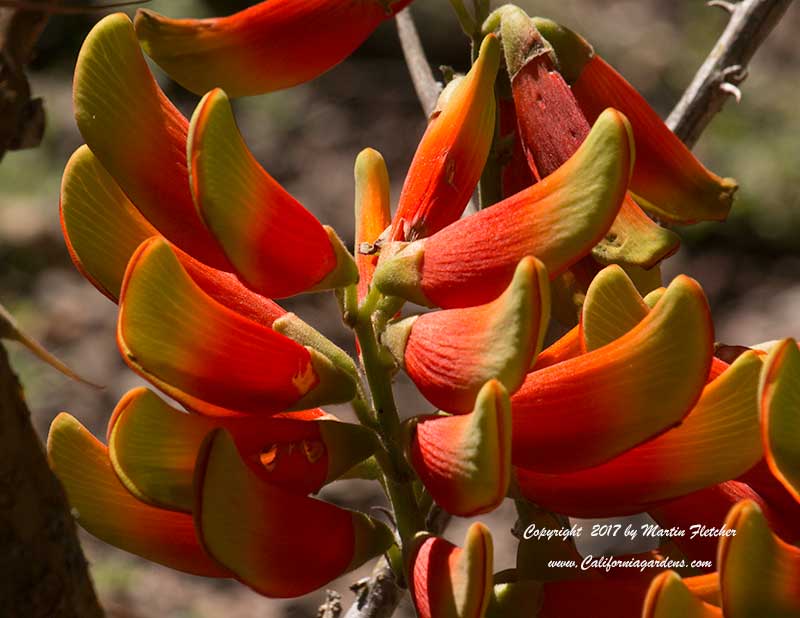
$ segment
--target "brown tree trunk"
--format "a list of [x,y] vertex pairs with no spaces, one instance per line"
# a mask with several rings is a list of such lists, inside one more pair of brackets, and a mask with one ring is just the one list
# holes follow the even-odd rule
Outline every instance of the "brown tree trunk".
[[9,364],[5,348],[0,344],[0,615],[4,618],[100,618],[104,614],[98,603],[77,536],[76,529],[63,489],[49,467],[41,444],[30,422],[30,413],[25,403],[22,387]]

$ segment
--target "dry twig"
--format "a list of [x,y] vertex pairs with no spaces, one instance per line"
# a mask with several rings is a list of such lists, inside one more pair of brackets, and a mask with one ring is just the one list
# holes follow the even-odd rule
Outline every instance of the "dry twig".
[[743,0],[739,2],[712,0],[707,5],[718,7],[730,13],[730,20],[723,33],[666,121],[668,125],[685,144],[692,147],[711,120],[723,107],[730,95],[738,101],[742,98],[738,86],[747,77],[747,67],[753,55],[787,10],[792,0]]
[[430,117],[436,106],[442,86],[435,78],[431,69],[417,31],[410,9],[406,8],[396,16],[397,30],[405,58],[415,90],[426,117]]

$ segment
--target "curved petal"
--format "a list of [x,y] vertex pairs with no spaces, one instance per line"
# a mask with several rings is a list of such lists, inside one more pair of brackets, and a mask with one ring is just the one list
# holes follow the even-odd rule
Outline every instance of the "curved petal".
[[599,466],[566,474],[544,474],[518,469],[516,478],[522,493],[529,500],[563,514],[580,517],[607,517],[638,513],[646,510],[655,503],[691,493],[708,486],[735,478],[752,467],[761,458],[762,450],[757,436],[758,426],[757,389],[762,362],[754,351],[742,356],[720,377],[706,386],[698,402],[681,425]]
[[72,261],[83,275],[99,290],[114,302],[118,300],[124,274],[129,258],[145,239],[160,234],[138,211],[87,146],[83,145],[75,152],[68,162],[62,178],[60,208],[60,216],[63,233]]
[[356,200],[355,207],[355,258],[359,273],[358,294],[359,301],[363,300],[367,295],[378,260],[380,250],[375,244],[391,224],[390,199],[390,186],[388,172],[384,159],[377,151],[367,148],[360,153],[356,160],[355,169]]
[[720,575],[716,572],[688,577],[682,580],[684,585],[697,597],[710,605],[721,607],[721,600],[719,576]]
[[781,482],[789,493],[800,503],[800,350],[794,339],[787,339],[774,347],[765,361],[760,390],[760,399],[762,426],[762,437],[767,463],[774,476]]
[[325,401],[346,401],[353,397],[353,381],[320,354],[232,311],[207,296],[190,278],[167,243],[160,239],[153,239],[143,244],[131,259],[122,291],[118,324],[118,342],[125,360],[132,368],[165,392],[190,408],[211,415],[226,414],[218,408],[246,412],[277,412],[288,409],[304,409]]
[[185,514],[159,509],[140,502],[124,488],[116,476],[108,459],[106,447],[102,444],[72,416],[62,412],[52,423],[47,443],[48,457],[52,468],[64,487],[79,524],[94,536],[116,547],[178,570],[198,575],[213,577],[230,577],[229,573],[206,554],[198,542],[191,517]]
[[[546,51],[548,47],[531,20],[522,9],[504,7],[502,11],[501,28],[506,58],[522,141],[532,171],[538,180],[550,175],[572,155],[590,132],[590,126],[565,80],[557,70],[555,58]],[[661,227],[644,214],[629,194],[624,201],[617,217],[608,232],[593,250],[593,255],[603,263],[618,262],[650,268],[677,250],[680,240],[676,234]]]
[[690,223],[702,220],[724,220],[728,214],[737,185],[732,178],[721,178],[706,169],[666,125],[641,95],[628,82],[600,57],[580,35],[550,20],[533,18],[537,28],[554,47],[562,73],[570,83],[573,93],[590,122],[608,106],[616,107],[628,116],[632,124],[637,146],[637,157],[630,188],[645,208],[655,213],[662,219],[677,223]]
[[489,302],[498,296],[508,284],[519,261],[525,256],[532,255],[543,261],[552,280],[588,253],[609,228],[623,200],[633,159],[633,147],[627,121],[619,112],[609,110],[598,119],[590,134],[579,149],[564,165],[542,182],[477,214],[458,221],[430,237],[409,244],[379,263],[374,282],[383,292],[424,304],[448,308],[472,306]]
[[655,268],[659,263],[676,253],[680,246],[680,237],[674,232],[660,225],[648,216],[638,205],[629,191],[623,201],[616,219],[604,237],[592,251],[592,256],[603,264],[617,263],[647,269]]
[[576,326],[539,354],[531,371],[537,371],[545,368],[576,357],[584,353],[580,326]]
[[173,246],[173,251],[184,269],[198,287],[212,299],[243,316],[266,327],[272,327],[276,321],[287,315],[286,311],[273,301],[252,291],[242,284],[236,276],[230,273],[215,269],[200,262]]
[[418,546],[413,553],[410,580],[410,591],[420,618],[482,618],[491,599],[492,585],[493,545],[490,532],[483,524],[475,523],[468,530],[462,549],[439,537],[424,537],[418,540]]
[[299,596],[312,591],[388,549],[393,541],[392,533],[384,525],[361,514],[297,494],[263,481],[242,461],[232,437],[223,430],[217,430],[207,438],[199,455],[195,480],[195,522],[199,537],[209,554],[232,571],[239,580],[265,596],[286,598]]
[[515,465],[542,472],[565,472],[600,464],[681,422],[700,396],[708,374],[713,348],[713,333],[707,302],[700,286],[688,277],[678,276],[649,315],[624,336],[597,350],[529,374],[521,389],[512,397],[513,429],[513,460]]
[[590,122],[611,105],[627,115],[633,128],[637,155],[629,188],[642,206],[662,219],[673,223],[684,224],[707,220],[724,220],[728,215],[737,187],[735,179],[721,178],[704,167],[692,153],[664,123],[640,94],[618,73],[599,56],[594,55],[585,66],[576,82],[572,84],[572,91]]
[[726,618],[749,618],[753,616],[787,617],[800,615],[800,549],[782,541],[772,533],[763,514],[756,503],[751,501],[742,501],[733,508],[726,521],[726,527],[736,531],[735,535],[720,537],[718,558],[722,596],[722,604]]
[[509,392],[515,392],[521,385],[541,345],[549,320],[549,284],[545,268],[536,258],[528,257],[520,262],[506,291],[491,303],[475,307],[437,311],[409,318],[389,326],[384,335],[384,342],[424,396],[439,409],[454,413],[466,413],[472,409],[479,391],[487,381],[497,378]]
[[494,136],[496,111],[494,88],[501,53],[499,41],[492,34],[483,40],[478,57],[467,76],[445,90],[422,138],[405,180],[393,222],[391,240],[411,241],[427,237],[455,221],[460,217],[472,196],[488,157]]
[[678,616],[685,618],[722,618],[723,614],[720,608],[705,602],[693,594],[676,572],[672,571],[667,571],[653,579],[645,601],[642,618],[671,618]]
[[[71,257],[76,266],[97,288],[114,302],[118,300],[128,262],[141,243],[151,237],[160,235],[137,210],[87,146],[82,146],[72,155],[63,175],[60,207],[62,230]],[[287,312],[272,301],[249,290],[234,275],[205,265],[179,249],[173,248],[182,265],[200,288],[217,301],[248,318],[267,326]]]
[[597,274],[588,287],[583,305],[580,326],[584,351],[591,351],[602,347],[623,336],[642,321],[649,314],[649,309],[631,280],[620,266],[608,266]]
[[[582,344],[584,351],[590,351],[608,344],[626,333],[639,323],[659,301],[664,291],[664,287],[654,291],[643,298],[629,274],[621,267],[612,265],[599,272],[589,285],[582,308],[581,323]],[[721,375],[730,365],[715,356],[712,358],[708,381],[711,382]]]
[[[763,497],[747,484],[739,481],[727,481],[665,503],[655,508],[650,509],[649,513],[662,528],[691,531],[694,525],[697,531],[721,529],[731,508],[740,501],[747,500],[755,501],[766,515],[772,528],[784,538],[790,540],[799,538],[797,518],[788,518],[778,509],[774,509]],[[699,534],[695,537],[687,536],[674,536],[670,539],[688,558],[700,560],[716,561],[719,536]]]
[[[771,529],[787,541],[795,544],[800,543],[800,503],[781,480],[777,478],[764,458],[751,469],[736,480],[746,483],[763,499],[764,505],[759,501],[760,506],[769,520]],[[764,374],[762,369],[762,380]]]
[[350,0],[267,0],[227,17],[207,19],[171,19],[148,10],[137,11],[136,31],[147,53],[178,83],[200,96],[215,87],[224,87],[233,97],[255,95],[287,88],[310,80],[325,72],[346,58],[384,21],[412,1]]
[[88,146],[147,220],[174,244],[201,261],[216,268],[230,270],[230,265],[214,239],[199,218],[192,200],[186,159],[187,121],[161,91],[149,70],[140,48],[130,19],[121,12],[104,18],[89,33],[80,52],[75,71],[73,94],[76,120],[81,133]]
[[494,380],[485,385],[481,390],[472,413],[458,416],[430,416],[414,419],[409,458],[420,479],[436,502],[453,515],[469,517],[494,510],[506,496],[511,472],[511,428],[510,403],[507,391],[498,381]]
[[338,287],[356,282],[357,272],[353,259],[330,228],[323,227],[315,217],[281,187],[260,165],[248,149],[239,131],[228,99],[222,90],[213,90],[202,99],[193,116],[188,141],[192,193],[199,212],[241,278],[253,289],[269,297],[284,297],[311,290]]
[[204,438],[214,429],[223,428],[230,432],[244,461],[264,480],[302,495],[318,491],[325,484],[337,478],[373,453],[375,444],[368,429],[359,426],[341,422],[319,409],[273,416],[251,415],[232,418],[210,418],[182,412],[170,406],[145,387],[128,392],[120,401],[110,421],[108,432],[109,456],[116,473],[128,490],[142,500],[164,508],[190,512],[193,506],[193,478],[196,459]]

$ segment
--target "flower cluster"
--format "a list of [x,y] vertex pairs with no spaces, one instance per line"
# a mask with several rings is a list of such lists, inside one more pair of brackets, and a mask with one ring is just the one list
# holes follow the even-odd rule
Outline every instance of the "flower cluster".
[[[310,80],[339,62],[411,0],[268,0],[224,19],[174,20],[141,10],[133,24],[123,13],[104,18],[86,38],[75,73],[74,111],[84,142],[64,170],[60,215],[67,245],[77,269],[119,307],[117,337],[124,362],[174,402],[141,387],[123,396],[110,418],[106,446],[66,412],[52,422],[48,454],[82,526],[100,539],[163,565],[207,577],[235,578],[268,597],[295,597],[311,591],[383,554],[423,618],[478,618],[482,616],[800,616],[800,496],[800,349],[791,338],[752,349],[715,346],[709,307],[699,283],[684,275],[662,287],[659,264],[678,249],[678,235],[654,222],[688,223],[726,218],[737,185],[705,169],[632,87],[575,32],[507,5],[486,18],[472,69],[447,84],[419,145],[392,216],[387,169],[379,152],[366,148],[355,163],[356,233],[354,253],[273,179],[251,153],[237,126],[229,97],[262,94]],[[636,572],[583,568],[565,517],[614,517],[644,512],[665,528],[730,528],[736,535],[669,538],[656,553],[631,558],[651,565]],[[565,533],[521,540],[516,569],[493,575],[491,533],[475,523],[460,548],[425,527],[431,508],[466,517],[492,512],[507,496],[516,499],[522,523]],[[361,365],[274,299],[327,289],[337,292],[345,322],[356,334]],[[378,479],[390,498],[395,527],[311,496],[324,486],[341,477]],[[401,421],[392,398],[391,379],[401,368],[438,412]],[[169,102],[150,72],[141,48],[177,82],[203,97],[189,121]],[[493,169],[498,193],[474,215],[461,218],[478,184]],[[341,421],[316,406],[352,402],[359,424]],[[708,561],[712,568],[666,570],[682,560]],[[420,315],[402,316],[406,300],[435,309]],[[564,334],[545,347],[548,328],[559,322]]]

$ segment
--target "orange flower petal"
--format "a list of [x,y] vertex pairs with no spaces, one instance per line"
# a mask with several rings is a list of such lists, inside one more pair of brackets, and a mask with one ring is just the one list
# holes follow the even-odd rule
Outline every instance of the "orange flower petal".
[[620,75],[599,56],[594,55],[585,66],[576,82],[572,84],[572,90],[588,120],[593,121],[606,107],[613,106],[627,115],[633,128],[637,155],[631,180],[630,189],[642,206],[662,219],[674,223],[684,224],[707,220],[724,220],[728,215],[737,186],[732,178],[721,178],[704,167],[681,141],[668,128],[640,94]]
[[[692,526],[703,526],[706,530],[721,529],[731,508],[737,503],[743,500],[755,501],[766,515],[772,528],[786,539],[799,539],[797,518],[786,517],[780,510],[772,508],[759,493],[747,484],[739,481],[729,481],[712,486],[650,509],[649,513],[662,528],[690,530]],[[694,538],[687,536],[675,536],[670,539],[689,559],[716,561],[719,536],[701,535]]]
[[543,472],[565,472],[600,464],[677,424],[688,414],[700,395],[708,374],[713,346],[713,333],[707,302],[701,288],[694,280],[679,275],[650,314],[628,333],[600,349],[529,374],[521,389],[512,398],[514,433],[513,461],[515,465]]
[[[629,274],[621,267],[612,265],[599,272],[590,283],[583,303],[580,328],[582,337],[581,342],[584,351],[596,349],[608,344],[626,333],[642,320],[663,295],[664,288],[655,291],[642,298]],[[731,365],[713,356],[707,382],[712,382]]]
[[510,403],[507,392],[500,382],[492,380],[481,389],[473,411],[469,414],[457,416],[427,416],[414,419],[409,458],[419,477],[436,502],[453,515],[468,517],[494,510],[506,496],[511,471],[511,428]]
[[360,426],[341,422],[319,409],[271,416],[255,415],[215,419],[182,412],[168,405],[148,389],[138,388],[128,393],[120,400],[109,424],[108,434],[109,456],[116,472],[125,486],[141,500],[166,508],[190,512],[193,506],[193,478],[196,458],[204,438],[216,428],[224,428],[230,432],[244,461],[264,480],[299,494],[315,492],[372,454],[374,443],[368,430]]
[[772,533],[763,514],[754,501],[742,501],[733,508],[726,520],[726,527],[736,531],[735,536],[725,536],[720,538],[718,558],[722,596],[722,605],[726,618],[749,618],[755,616],[791,617],[800,615],[800,549],[782,541]]
[[70,256],[78,269],[98,290],[115,302],[118,298],[124,274],[129,258],[143,241],[152,236],[159,234],[139,212],[100,163],[88,147],[83,145],[73,154],[66,166],[62,180],[60,206],[61,225]]
[[297,494],[263,481],[241,458],[232,437],[223,430],[216,430],[207,440],[199,456],[195,484],[195,519],[198,535],[209,554],[232,571],[239,580],[263,595],[284,598],[295,597],[313,591],[388,549],[393,541],[392,534],[386,526],[361,514]]
[[362,151],[357,158],[355,166],[356,201],[355,206],[355,247],[356,263],[359,271],[358,292],[359,301],[363,300],[367,295],[379,257],[379,248],[374,245],[391,223],[390,202],[390,187],[388,173],[384,159],[377,151],[369,148]]
[[608,266],[597,274],[588,287],[582,309],[580,329],[582,337],[582,344],[585,351],[597,350],[623,336],[641,322],[649,314],[649,309],[631,280],[620,266]]
[[720,608],[705,602],[694,594],[687,586],[677,573],[673,571],[667,571],[653,579],[645,601],[642,618],[671,618],[678,616],[685,618],[722,618],[723,614]]
[[86,38],[78,58],[74,81],[74,101],[76,120],[83,138],[101,163],[148,221],[171,242],[201,261],[216,268],[230,270],[230,265],[214,239],[199,218],[191,197],[186,157],[188,122],[166,97],[155,81],[142,54],[130,19],[122,13],[107,16],[95,26]]
[[209,577],[229,577],[229,573],[210,558],[201,547],[195,534],[192,518],[185,514],[159,509],[140,502],[120,483],[109,462],[106,447],[102,444],[72,416],[62,412],[51,424],[47,447],[50,465],[63,485],[78,522],[87,531],[98,538],[124,550],[178,570]]
[[447,412],[466,413],[472,409],[479,391],[487,381],[496,378],[512,393],[520,387],[540,348],[549,320],[549,284],[545,268],[536,258],[528,257],[521,261],[507,290],[492,302],[481,306],[432,312],[403,320],[388,327],[384,335],[384,342],[424,396],[437,407]]
[[508,284],[519,261],[530,254],[542,261],[552,279],[588,253],[610,226],[623,200],[633,156],[628,123],[621,114],[610,109],[598,119],[590,135],[573,157],[547,179],[520,193],[475,215],[456,222],[430,237],[410,244],[381,260],[375,274],[374,284],[384,292],[424,304],[448,308],[472,306],[488,302],[499,296]]
[[496,111],[494,88],[501,53],[499,41],[492,34],[483,40],[478,58],[466,77],[446,89],[422,139],[407,175],[393,222],[391,240],[412,241],[429,236],[458,219],[472,196],[488,157],[494,135]]
[[[501,29],[517,114],[520,136],[533,174],[539,179],[550,175],[576,151],[589,133],[590,126],[563,77],[556,69],[554,57],[546,52],[547,47],[533,23],[520,8],[503,7]],[[593,255],[603,263],[619,262],[650,268],[676,251],[680,241],[676,234],[659,226],[643,213],[628,194],[617,217],[605,236],[593,250]]]
[[717,607],[721,607],[721,600],[719,576],[717,572],[716,572],[684,578],[683,583],[694,595],[709,604]]
[[325,72],[346,58],[384,21],[412,1],[402,0],[387,3],[380,0],[353,1],[331,0],[271,0],[258,3],[251,7],[227,17],[207,19],[171,19],[148,10],[137,11],[136,30],[147,53],[176,81],[200,96],[215,87],[222,87],[233,96],[255,95],[287,88],[310,80]]
[[[737,479],[749,485],[764,501],[759,503],[770,523],[770,527],[783,538],[789,542],[794,543],[800,542],[800,502],[779,478],[777,478],[764,458],[751,469]],[[762,370],[762,380],[764,375]]]
[[550,20],[534,18],[536,26],[553,46],[558,57],[559,69],[571,85],[573,93],[590,122],[608,106],[617,108],[628,116],[632,124],[637,148],[637,157],[630,188],[644,208],[658,215],[661,219],[677,223],[690,223],[702,220],[724,220],[728,214],[737,185],[733,179],[718,177],[703,166],[661,120],[658,115],[629,83],[601,58],[580,35]]
[[347,401],[353,394],[352,381],[315,350],[306,348],[279,334],[228,309],[207,296],[190,278],[167,243],[159,238],[144,243],[131,259],[122,291],[118,324],[118,341],[125,361],[136,371],[171,396],[195,410],[214,415],[230,413],[219,408],[249,412],[275,412],[292,408],[305,409],[327,400]]
[[762,380],[760,398],[762,426],[762,437],[767,463],[775,478],[779,480],[790,494],[800,503],[800,350],[794,339],[786,339],[772,349],[765,362]]
[[[60,205],[62,229],[72,261],[90,282],[113,301],[117,303],[128,262],[142,242],[153,236],[160,236],[159,232],[147,222],[88,148],[82,145],[72,156],[64,172]],[[173,246],[174,251],[189,275],[208,295],[229,308],[268,327],[286,312],[274,302],[247,289],[234,275],[205,265]]]
[[698,402],[681,425],[596,467],[565,474],[544,474],[518,469],[517,478],[520,491],[529,500],[560,513],[580,517],[607,517],[638,513],[646,510],[655,503],[681,496],[736,477],[751,468],[761,457],[762,449],[757,439],[758,421],[757,389],[762,363],[756,352],[748,352],[737,360],[726,373],[706,386]]
[[531,371],[536,371],[576,357],[583,353],[582,339],[580,326],[576,326],[539,354]]
[[436,537],[424,537],[418,541],[419,545],[413,553],[410,581],[410,591],[420,618],[482,618],[491,599],[492,585],[493,544],[490,532],[483,524],[475,523],[468,529],[463,549],[453,545],[444,539]]
[[276,298],[289,296],[302,292],[343,286],[355,282],[358,275],[353,259],[330,228],[323,227],[318,220],[280,186],[260,165],[248,149],[239,131],[227,96],[219,89],[205,96],[194,113],[189,134],[188,153],[191,169],[191,188],[198,210],[240,276],[251,288],[267,296]]

